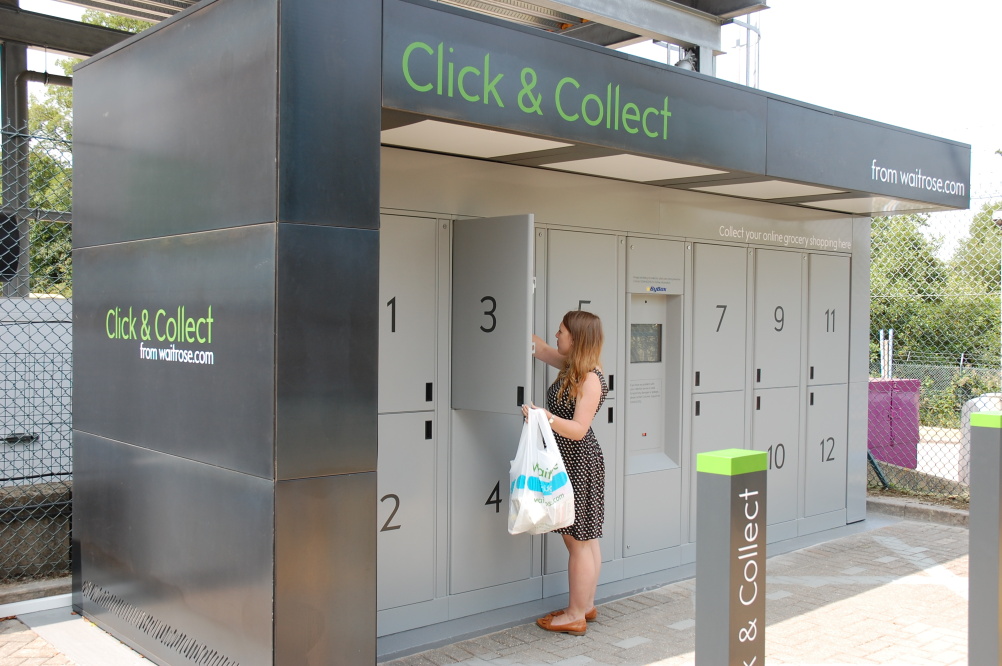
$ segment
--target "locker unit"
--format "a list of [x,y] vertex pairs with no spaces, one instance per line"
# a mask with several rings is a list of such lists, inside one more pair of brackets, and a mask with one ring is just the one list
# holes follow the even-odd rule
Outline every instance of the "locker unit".
[[797,252],[757,249],[755,253],[754,359],[753,384],[756,389],[797,386],[800,380],[802,266],[806,260],[806,255]]
[[744,448],[744,411],[745,407],[743,390],[718,393],[693,394],[691,414],[692,421],[691,432],[691,445],[688,468],[689,492],[689,541],[693,543],[696,539],[696,456],[700,453],[733,448]]
[[379,415],[379,459],[377,525],[377,611],[432,600],[435,593],[435,540],[437,524],[435,518],[436,440],[431,412]]
[[530,578],[533,570],[531,537],[525,534],[512,536],[507,533],[510,461],[514,458],[522,425],[521,416],[464,410],[455,410],[452,419],[452,441],[450,467],[450,572],[449,593],[457,594],[514,582]]
[[768,469],[767,524],[772,525],[795,520],[798,514],[800,455],[799,429],[800,395],[798,387],[755,390],[753,398],[751,448],[767,452],[769,463]]
[[[618,265],[618,239],[614,235],[549,230],[547,242],[546,283],[546,334],[543,339],[554,346],[554,336],[565,313],[571,310],[586,310],[599,316],[603,324],[604,345],[601,362],[610,389],[608,399],[616,400],[618,382],[617,353],[619,346],[618,307],[620,296],[617,289]],[[547,386],[556,378],[556,369],[547,366]]]
[[848,382],[849,328],[849,275],[850,261],[848,257],[816,254],[810,254],[809,258],[808,355],[808,383],[812,385],[843,383]]
[[505,217],[458,220],[453,223],[452,322],[452,408],[458,410],[477,410],[521,415],[521,406],[528,398],[532,374],[531,344],[533,304],[533,220],[531,214]]
[[380,303],[378,413],[434,410],[437,337],[437,267],[438,219],[384,215],[381,218],[379,299]]
[[695,243],[693,251],[692,390],[696,393],[742,390],[745,384],[746,314],[746,282],[747,250],[742,247],[723,246]]
[[807,438],[803,452],[806,460],[805,475],[805,513],[807,517],[844,509],[846,504],[846,472],[848,387],[844,384],[810,387],[808,394],[808,404],[806,408],[807,428]]

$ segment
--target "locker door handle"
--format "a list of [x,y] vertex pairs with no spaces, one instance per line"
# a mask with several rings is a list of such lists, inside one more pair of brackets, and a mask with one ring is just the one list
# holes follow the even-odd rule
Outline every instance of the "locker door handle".
[[762,373],[760,368],[756,370],[756,382],[759,383],[761,382],[761,377]]
[[761,408],[761,396],[756,396],[756,410],[760,410]]
[[812,379],[813,381],[815,374],[815,370],[814,366],[811,366],[810,369],[810,379]]
[[608,380],[608,387],[609,391],[613,391],[614,389],[614,375],[610,374]]
[[525,404],[524,397],[524,386],[517,386],[517,397],[516,402],[517,406],[521,406],[521,405]]
[[812,407],[814,404],[814,394],[812,391],[810,394],[810,399],[809,403]]
[[699,386],[700,384],[700,372],[696,370],[695,375],[695,386]]
[[699,416],[700,414],[700,401],[696,401],[695,404],[695,416]]
[[427,382],[425,390],[425,400],[430,403],[433,399],[433,382]]
[[613,407],[609,407],[608,410],[608,423],[611,423],[610,424],[614,422],[613,411]]
[[425,439],[428,440],[432,439],[432,420],[425,420]]

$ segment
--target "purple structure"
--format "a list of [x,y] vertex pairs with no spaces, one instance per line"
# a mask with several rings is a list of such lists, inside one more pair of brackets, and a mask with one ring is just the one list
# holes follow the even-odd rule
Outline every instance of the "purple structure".
[[921,385],[918,379],[870,379],[869,385],[868,415],[869,419],[868,434],[868,449],[876,459],[901,467],[915,469],[917,465],[917,444],[919,440],[919,398]]

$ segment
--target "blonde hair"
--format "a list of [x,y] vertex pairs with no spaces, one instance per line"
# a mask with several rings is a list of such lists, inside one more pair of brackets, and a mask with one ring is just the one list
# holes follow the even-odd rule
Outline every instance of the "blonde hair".
[[598,316],[586,311],[573,310],[566,313],[561,322],[572,338],[572,346],[558,377],[559,384],[558,401],[569,393],[571,398],[576,398],[580,386],[589,372],[600,367],[600,358],[604,339],[601,322]]

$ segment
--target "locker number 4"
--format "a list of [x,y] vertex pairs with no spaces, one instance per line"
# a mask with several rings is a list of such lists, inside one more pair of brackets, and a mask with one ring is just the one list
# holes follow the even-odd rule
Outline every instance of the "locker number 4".
[[492,491],[484,505],[489,506],[494,505],[496,513],[500,513],[500,507],[503,502],[500,492],[500,480],[499,480]]

